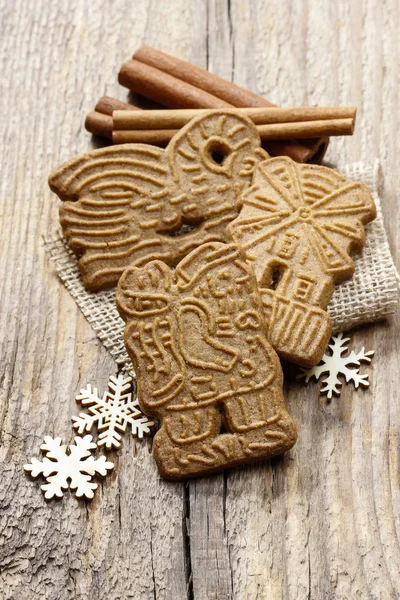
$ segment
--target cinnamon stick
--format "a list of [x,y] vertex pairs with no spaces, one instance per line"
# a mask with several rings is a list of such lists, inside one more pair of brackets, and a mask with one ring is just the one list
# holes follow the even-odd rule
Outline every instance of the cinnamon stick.
[[121,68],[118,78],[119,83],[132,91],[140,94],[154,101],[172,108],[227,108],[232,107],[232,105],[184,81],[177,79],[158,69],[135,60],[128,60]]
[[[339,119],[335,120],[309,121],[290,123],[281,123],[275,124],[257,125],[257,129],[262,140],[274,140],[287,139],[292,137],[301,138],[307,138],[310,134],[317,136],[324,135],[328,136],[335,135],[352,135],[354,128],[354,124],[352,119]],[[141,129],[137,130],[127,129],[114,129],[112,135],[113,143],[126,143],[130,142],[156,144],[167,143],[180,129]],[[116,115],[122,116],[124,111],[118,112],[117,110]]]
[[[155,49],[144,45],[132,56],[136,63],[130,66],[134,68],[139,62],[175,78],[175,81],[183,81],[217,98],[221,101],[237,107],[269,107],[274,105],[262,97],[199,67]],[[325,139],[313,140],[309,139],[306,144],[297,144],[292,141],[275,142],[265,145],[267,151],[273,156],[282,154],[290,156],[298,162],[314,162],[313,157],[317,157],[320,163],[330,140]],[[172,103],[159,96],[160,103],[172,108],[189,108],[194,106],[190,104],[177,104],[172,90]],[[131,89],[129,83],[129,76],[126,72],[120,83]],[[217,106],[209,104],[203,104],[203,106],[195,106],[199,108],[215,108],[222,107],[223,103]],[[135,86],[140,89],[140,82]],[[146,94],[137,89],[138,93]]]
[[[356,109],[352,107],[314,107],[284,108],[274,107],[272,108],[240,108],[230,109],[233,113],[248,116],[256,125],[279,124],[302,122],[325,121],[341,121],[348,126],[350,121],[354,124]],[[124,130],[157,129],[179,129],[188,123],[191,119],[207,112],[214,112],[220,109],[174,109],[170,110],[144,110],[140,111],[114,110],[113,115],[113,130]],[[310,122],[309,137],[315,133]],[[352,128],[347,127],[344,135],[352,132]]]
[[[316,139],[301,139],[301,148],[309,147],[313,152],[312,160],[306,161],[315,164],[321,164],[324,156],[328,147],[330,138],[328,137],[320,137],[316,144]],[[284,143],[281,141],[274,141],[270,140],[268,143],[268,150],[271,156],[280,156],[281,145]],[[287,146],[292,141],[296,146],[300,145],[294,140],[287,140],[284,142]]]
[[87,116],[85,122],[85,126],[86,130],[95,135],[96,135],[112,140],[113,122],[112,115],[114,111],[126,110],[133,111],[140,111],[141,109],[136,106],[104,95],[98,102],[95,107],[95,111],[90,112]]
[[175,129],[171,130],[166,129],[158,130],[143,130],[113,130],[112,135],[112,140],[114,144],[135,143],[140,143],[161,146],[166,146],[174,135],[179,131]]
[[95,107],[95,111],[107,115],[112,116],[113,111],[120,110],[140,111],[140,108],[132,104],[127,103],[111,97],[103,96],[97,103]]
[[143,46],[133,55],[133,59],[170,75],[177,79],[181,80],[220,99],[233,106],[240,107],[270,107],[275,106],[267,100],[250,91],[224,79],[202,68],[153,48],[147,46]]
[[109,116],[96,111],[92,111],[86,116],[85,123],[85,127],[87,131],[91,133],[108,139],[112,139],[113,123],[113,119]]

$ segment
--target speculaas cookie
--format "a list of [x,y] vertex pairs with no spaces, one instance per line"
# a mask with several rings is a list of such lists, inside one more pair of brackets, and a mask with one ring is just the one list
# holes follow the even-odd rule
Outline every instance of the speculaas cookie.
[[353,250],[360,250],[365,242],[364,225],[376,217],[376,209],[371,195],[366,185],[350,181],[331,169],[315,165],[299,164],[286,157],[278,157],[261,162],[255,170],[252,186],[244,194],[243,207],[239,215],[229,226],[228,231],[253,265],[264,306],[268,327],[268,339],[281,357],[306,367],[317,364],[321,358],[331,335],[331,324],[326,309],[333,292],[334,284],[353,276],[354,264],[348,253]]
[[[221,111],[195,118],[173,138],[165,150],[145,144],[128,144],[91,151],[62,165],[53,172],[49,179],[49,186],[64,202],[60,210],[60,220],[67,243],[81,257],[79,262],[84,285],[94,291],[115,285],[124,270],[131,265],[142,266],[150,260],[159,259],[172,266],[200,244],[218,240],[225,241],[226,226],[238,213],[241,194],[250,184],[255,165],[269,156],[261,149],[259,135],[255,126],[248,118]],[[185,225],[196,226],[196,230],[184,235],[175,235]]]
[[266,338],[262,305],[253,271],[233,244],[209,243],[194,250],[172,270],[162,261],[149,262],[144,268],[129,267],[120,278],[117,295],[117,306],[126,323],[125,342],[137,374],[139,403],[146,413],[160,419],[161,426],[154,439],[154,454],[162,477],[178,479],[211,473],[229,467],[280,454],[292,447],[296,440],[296,428],[286,409],[282,393],[282,373],[278,357]]

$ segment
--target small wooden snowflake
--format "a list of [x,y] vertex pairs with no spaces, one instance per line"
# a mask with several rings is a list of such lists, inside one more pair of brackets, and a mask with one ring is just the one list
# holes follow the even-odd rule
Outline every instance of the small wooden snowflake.
[[81,434],[85,431],[90,431],[95,424],[100,433],[97,442],[98,446],[105,446],[107,450],[120,447],[121,436],[119,432],[124,433],[129,424],[132,435],[140,438],[151,433],[150,429],[155,424],[140,411],[138,400],[133,398],[132,377],[121,376],[110,376],[108,383],[108,388],[100,398],[96,388],[92,389],[90,383],[85,389],[81,389],[75,400],[85,406],[89,406],[88,413],[81,413],[77,416],[72,416],[73,426]]
[[[361,362],[370,363],[375,351],[364,352],[364,346],[357,354],[353,351],[347,356],[342,356],[344,352],[348,351],[347,343],[351,338],[343,338],[343,332],[333,336],[323,357],[319,365],[315,366],[310,369],[301,369],[302,372],[297,376],[297,379],[304,378],[306,384],[313,376],[317,381],[324,373],[329,375],[321,381],[325,384],[319,392],[326,393],[328,398],[331,399],[333,394],[340,395],[342,383],[337,376],[340,374],[344,375],[346,382],[352,381],[356,389],[360,386],[369,387],[368,374],[359,374]],[[350,366],[355,366],[355,368],[350,368]]]
[[34,457],[29,464],[24,465],[24,469],[29,472],[35,478],[41,474],[46,478],[48,483],[41,486],[47,501],[55,496],[59,498],[63,497],[63,492],[69,488],[76,491],[77,498],[84,497],[91,500],[99,484],[91,482],[92,476],[96,475],[107,476],[107,471],[113,469],[113,463],[106,460],[106,456],[101,456],[96,460],[91,454],[92,450],[96,449],[96,444],[92,442],[92,436],[87,434],[84,438],[75,437],[75,445],[61,445],[61,438],[45,437],[44,442],[41,446],[41,450],[47,455],[41,462]]

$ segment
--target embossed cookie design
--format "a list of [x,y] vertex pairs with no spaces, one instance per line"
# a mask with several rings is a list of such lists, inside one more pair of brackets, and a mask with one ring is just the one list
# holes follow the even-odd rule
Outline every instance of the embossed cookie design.
[[[196,117],[174,137],[165,150],[145,144],[128,144],[92,151],[70,161],[56,169],[49,178],[49,186],[64,202],[60,210],[60,220],[67,243],[80,257],[79,262],[84,285],[94,291],[115,285],[124,270],[131,265],[142,266],[150,260],[158,259],[172,266],[200,244],[218,240],[225,241],[227,224],[237,216],[243,191],[250,185],[254,167],[269,155],[260,147],[260,139],[256,127],[248,118],[222,112]],[[181,235],[186,225],[196,227],[195,231]]]
[[161,261],[150,262],[143,268],[129,267],[118,282],[117,305],[126,323],[125,342],[137,374],[139,403],[146,413],[160,419],[161,426],[154,439],[154,454],[161,476],[172,479],[191,477],[283,453],[296,442],[296,428],[285,407],[282,391],[282,373],[278,357],[266,338],[262,306],[254,274],[235,246],[210,242],[193,251],[172,270]]
[[252,186],[244,194],[243,207],[239,215],[229,226],[228,230],[234,241],[239,245],[253,265],[264,306],[268,327],[268,339],[281,357],[307,367],[317,364],[321,359],[331,334],[331,322],[326,310],[334,289],[334,284],[353,276],[354,264],[349,255],[350,250],[360,250],[365,242],[364,225],[375,218],[376,210],[372,197],[367,187],[360,183],[350,181],[331,169],[319,166],[298,164],[288,158],[279,157],[264,161],[256,167]]

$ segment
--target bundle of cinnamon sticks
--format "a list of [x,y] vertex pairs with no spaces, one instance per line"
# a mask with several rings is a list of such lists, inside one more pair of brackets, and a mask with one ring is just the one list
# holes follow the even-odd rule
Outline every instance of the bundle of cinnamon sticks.
[[85,124],[87,131],[111,139],[114,143],[139,142],[160,145],[166,145],[174,134],[192,118],[206,109],[229,109],[249,117],[256,124],[265,148],[271,156],[282,155],[289,156],[298,162],[321,162],[324,155],[331,135],[352,135],[354,128],[356,111],[353,107],[304,108],[279,108],[257,95],[201,68],[152,48],[144,46],[134,54],[132,59],[123,64],[119,73],[119,82],[132,91],[173,110],[142,110],[138,107],[109,97],[101,98],[94,111],[88,114]]

